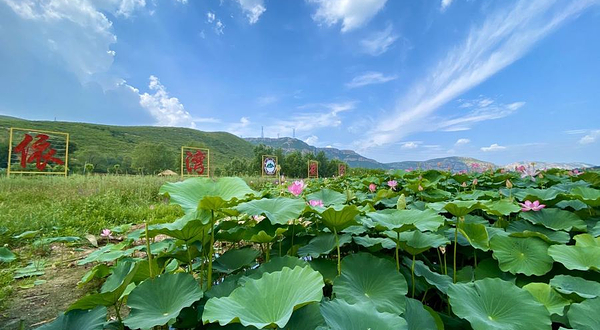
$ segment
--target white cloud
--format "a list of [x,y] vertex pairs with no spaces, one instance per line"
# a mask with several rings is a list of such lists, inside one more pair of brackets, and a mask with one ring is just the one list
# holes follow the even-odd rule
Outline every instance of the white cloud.
[[272,95],[265,95],[267,96],[262,96],[257,99],[257,104],[260,106],[266,106],[277,102],[280,99],[276,96]]
[[501,146],[497,144],[493,144],[488,147],[484,147],[480,148],[481,151],[486,152],[492,152],[504,150],[507,148],[505,146]]
[[596,142],[600,137],[600,130],[591,130],[588,134],[581,138],[579,141],[580,144],[590,144]]
[[461,115],[456,117],[446,118],[436,118],[433,124],[431,123],[423,122],[423,130],[463,131],[464,130],[468,130],[475,124],[483,121],[499,119],[509,116],[525,105],[525,102],[515,102],[508,104],[494,104],[491,101],[488,106],[480,106],[481,104],[471,108],[470,112],[465,115]]
[[309,145],[314,146],[319,140],[319,139],[316,135],[312,135],[310,136],[303,141]]
[[465,145],[471,142],[470,139],[465,138],[461,138],[456,141],[455,146]]
[[387,0],[307,0],[308,2],[317,4],[317,12],[312,16],[315,21],[330,26],[342,22],[341,32],[346,32],[360,27],[370,21],[378,12],[382,10]]
[[251,124],[251,122],[248,117],[241,117],[239,121],[240,122],[234,123],[229,125],[226,130],[231,133],[240,136],[249,135],[249,131],[248,129]]
[[266,8],[264,4],[264,0],[237,0],[248,19],[250,24],[254,24],[257,23],[260,17],[266,10]]
[[349,88],[353,88],[360,87],[372,84],[380,84],[388,82],[397,79],[397,76],[386,76],[379,72],[367,72],[355,77],[349,82],[344,85]]
[[373,56],[378,56],[386,52],[394,43],[398,39],[398,35],[393,33],[393,28],[392,24],[388,24],[384,30],[376,32],[372,34],[368,37],[360,41],[361,46],[363,52]]
[[170,97],[166,89],[160,82],[158,78],[154,76],[150,76],[149,90],[154,91],[154,94],[144,93],[140,95],[140,105],[148,111],[156,119],[156,125],[163,126],[173,126],[194,127],[194,121],[189,112],[186,111],[177,97]]
[[120,16],[128,17],[139,8],[144,8],[146,4],[144,0],[122,0],[120,3],[117,13],[117,15],[122,15]]
[[406,142],[402,143],[400,148],[403,149],[413,149],[418,148],[418,143],[416,142],[412,142]]
[[[443,105],[486,80],[524,55],[538,42],[565,22],[577,16],[597,1],[593,0],[569,1],[521,0],[509,8],[503,8],[489,16],[482,24],[471,29],[466,38],[461,44],[450,50],[426,78],[413,86],[404,96],[399,99],[395,110],[379,120],[380,124],[365,134],[364,140],[356,143],[364,149],[379,145],[385,145],[396,142],[411,134],[424,129],[426,123],[431,121],[431,115]],[[508,106],[506,110],[518,108],[522,103],[516,103]],[[465,119],[471,122],[477,120],[478,116]]]
[[441,10],[444,11],[450,6],[453,1],[454,0],[442,0],[441,3]]
[[215,13],[211,12],[207,12],[207,22],[210,23],[214,22],[216,17]]

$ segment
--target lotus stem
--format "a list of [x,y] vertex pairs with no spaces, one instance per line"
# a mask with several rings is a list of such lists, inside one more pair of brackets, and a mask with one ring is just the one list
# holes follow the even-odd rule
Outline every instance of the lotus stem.
[[293,250],[294,244],[295,228],[295,219],[293,219],[292,224],[292,230],[291,245],[290,254]]
[[440,248],[436,248],[437,254],[438,254],[438,258],[440,269],[441,272],[442,270],[443,264],[440,251]]
[[398,272],[400,268],[399,255],[399,238],[400,240],[399,232],[397,232],[397,238],[396,245],[395,254],[397,270]]
[[415,280],[414,270],[415,266],[415,256],[413,253],[412,260],[411,269],[412,287],[412,297],[414,300],[415,292],[415,285],[416,287]]
[[447,275],[448,275],[447,268],[447,257],[445,253],[444,256],[444,274]]
[[337,232],[337,231],[334,227],[334,232],[336,244],[337,252],[337,264],[338,276],[341,275],[341,256],[340,251],[339,240]]
[[146,246],[146,250],[149,266],[149,270],[150,278],[154,278],[153,270],[152,268],[152,264],[153,258],[150,245],[148,230],[148,222],[145,222],[145,234]]
[[214,226],[215,222],[214,215],[214,210],[211,210],[211,237],[209,251],[209,257],[208,255],[209,261],[207,279],[207,290],[210,290],[212,286],[212,258],[214,251]]
[[458,218],[457,217],[457,222],[455,226],[455,236],[453,254],[453,283],[455,283],[457,282],[457,278],[456,273],[457,273],[456,269],[457,265],[457,249],[458,229],[458,225],[462,218],[462,217]]
[[191,275],[193,272],[193,264],[190,250],[190,246],[189,243],[186,243],[186,247],[189,263],[189,268],[188,270]]

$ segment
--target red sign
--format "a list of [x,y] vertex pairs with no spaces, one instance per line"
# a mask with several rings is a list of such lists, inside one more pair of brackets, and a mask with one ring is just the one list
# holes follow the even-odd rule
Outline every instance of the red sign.
[[203,175],[205,170],[204,159],[205,161],[206,156],[201,150],[197,150],[194,152],[190,151],[186,151],[185,165],[188,174],[194,174]]
[[20,164],[22,168],[26,168],[28,163],[32,163],[35,162],[38,170],[44,171],[49,162],[55,163],[60,165],[64,165],[64,161],[58,158],[54,157],[56,150],[51,148],[51,144],[48,140],[49,136],[45,134],[37,134],[35,137],[36,140],[32,143],[34,139],[31,135],[25,134],[23,139],[14,149],[14,153],[20,153]]
[[318,162],[316,161],[309,161],[308,170],[308,177],[311,178],[317,178],[318,176]]
[[343,164],[339,164],[338,170],[338,174],[340,177],[345,175],[346,171],[346,166]]

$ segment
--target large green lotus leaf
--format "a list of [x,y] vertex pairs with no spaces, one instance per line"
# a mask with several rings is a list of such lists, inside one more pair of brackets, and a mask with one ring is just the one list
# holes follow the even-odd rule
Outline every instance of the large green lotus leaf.
[[569,305],[570,301],[564,298],[549,285],[545,283],[530,283],[522,287],[527,291],[539,302],[543,304],[546,308],[550,314],[555,314],[563,317],[565,307]]
[[570,193],[588,205],[593,206],[591,207],[596,207],[600,206],[600,190],[588,187],[579,186],[571,189]]
[[415,299],[410,298],[406,298],[406,310],[403,315],[408,325],[408,330],[443,330],[444,326],[440,318],[436,320],[430,311],[426,310],[421,302]]
[[518,205],[510,201],[506,200],[500,200],[498,201],[487,201],[483,203],[483,207],[486,213],[498,216],[507,216],[513,213],[519,212],[522,209]]
[[535,225],[523,220],[517,221],[511,221],[508,226],[506,230],[510,235],[512,237],[536,237],[540,238],[549,243],[557,243],[564,244],[568,243],[571,239],[570,235],[566,232],[562,231],[555,231],[542,226]]
[[389,230],[399,231],[403,231],[417,227],[416,228],[422,231],[434,231],[444,224],[445,218],[432,209],[427,209],[423,211],[414,209],[408,210],[403,210],[388,209],[380,211],[368,213],[367,216],[372,219],[378,224]]
[[241,249],[231,249],[226,252],[218,258],[213,262],[213,268],[218,271],[224,273],[229,274],[243,267],[254,263],[255,259],[260,255],[260,252],[251,248],[243,248]]
[[37,330],[92,330],[100,330],[104,329],[104,325],[106,322],[107,308],[103,306],[99,306],[91,310],[72,310],[60,315],[52,322],[37,328]]
[[337,205],[329,207],[320,213],[323,222],[331,231],[337,230],[338,232],[350,226],[354,225],[358,225],[355,218],[360,212],[355,205]]
[[474,200],[466,201],[456,200],[445,204],[444,209],[453,215],[457,217],[461,217],[465,216],[472,211],[478,209],[483,208],[479,201]]
[[549,188],[551,189],[544,189],[529,188],[523,189],[518,190],[513,188],[513,196],[522,201],[527,200],[535,201],[534,200],[546,201],[550,201],[556,198],[561,191],[555,189]]
[[117,265],[112,271],[112,273],[106,280],[101,288],[101,293],[111,292],[117,290],[121,286],[128,275],[133,269],[136,266],[135,263],[128,261],[120,261]]
[[593,270],[600,271],[600,247],[586,247],[578,246],[556,245],[548,247],[548,254],[556,261],[562,264],[567,268],[571,270]]
[[587,280],[579,277],[575,277],[568,275],[557,275],[550,281],[550,285],[555,288],[559,292],[568,295],[573,293],[583,298],[593,298],[600,297],[600,283],[593,281]]
[[306,196],[306,200],[321,200],[326,208],[331,205],[343,205],[346,201],[346,195],[336,191],[329,189],[326,188],[310,194]]
[[456,315],[469,321],[474,330],[551,330],[550,316],[546,308],[525,290],[519,288],[510,282],[489,278],[469,283],[453,284],[448,290],[449,302],[453,311]]
[[[132,281],[136,274],[139,265],[134,263],[134,266],[130,268],[126,276],[121,278],[122,273],[117,274],[113,273],[113,278],[111,281],[110,287],[114,287],[116,282],[120,284],[112,291],[93,294],[85,296],[69,306],[67,311],[76,310],[86,310],[94,308],[98,306],[111,306],[116,304],[121,298],[127,287]],[[123,269],[127,269],[129,263],[121,261]]]
[[201,239],[202,235],[207,235],[210,229],[210,226],[207,221],[200,220],[185,216],[179,219],[178,219],[172,223],[158,224],[150,226],[148,229],[149,236],[153,237],[159,234],[163,234],[174,238],[183,240],[187,242],[193,241],[199,239]]
[[286,267],[279,271],[271,273],[266,273],[260,278],[246,281],[244,285],[237,288],[227,297],[209,299],[206,303],[202,317],[204,324],[218,321],[221,326],[231,323],[240,323],[245,326],[254,326],[260,328],[277,326],[281,328],[285,327],[292,315],[293,311],[312,302],[319,302],[323,296],[322,289],[324,285],[322,276],[308,266],[291,269]]
[[364,247],[371,248],[377,251],[383,249],[393,249],[396,247],[396,243],[392,240],[388,238],[377,237],[363,236],[353,236],[352,238],[355,243]]
[[306,206],[306,203],[301,199],[297,199],[281,197],[276,197],[278,198],[270,199],[265,198],[263,199],[250,201],[245,203],[240,204],[235,208],[240,212],[253,216],[264,215],[270,220],[272,224],[286,224],[291,220],[299,218]]
[[600,298],[586,300],[581,303],[571,305],[567,314],[571,326],[578,330],[597,330],[600,323]]
[[473,247],[483,251],[489,251],[489,238],[486,226],[482,224],[464,223],[460,223],[459,226],[458,231],[469,243]]
[[574,238],[576,242],[576,246],[587,247],[600,247],[600,237],[595,237],[589,234],[579,234],[574,237]]
[[403,313],[405,309],[405,296],[408,291],[407,283],[403,275],[398,272],[395,265],[392,261],[376,257],[368,253],[359,253],[347,256],[342,261],[342,274],[334,280],[333,291],[337,298],[341,298],[351,304],[355,304],[361,302],[369,302],[373,303],[378,311],[399,314]]
[[[431,248],[437,248],[449,244],[450,242],[447,238],[441,235],[426,232],[426,233],[419,231],[409,231],[407,232],[403,232],[399,234],[400,244],[401,248],[411,254],[416,255],[421,253]],[[386,233],[392,240],[397,240],[396,233],[392,231],[387,231]]]
[[515,283],[516,281],[516,276],[512,274],[502,271],[499,267],[498,263],[495,259],[491,258],[487,258],[480,261],[474,271],[475,279],[478,280],[488,278],[498,278]]
[[15,254],[11,252],[8,248],[4,247],[0,247],[0,262],[4,263],[8,263],[14,261],[16,258]]
[[492,238],[490,242],[490,246],[493,251],[493,255],[494,259],[498,260],[500,269],[503,271],[515,274],[519,273],[527,275],[543,275],[550,271],[554,262],[548,255],[549,244],[538,238],[526,238],[506,237],[498,235]]
[[[424,277],[429,284],[434,286],[443,293],[446,294],[449,287],[453,282],[452,278],[450,276],[437,273],[433,271],[426,265],[420,260],[415,260],[414,272],[416,276]],[[403,264],[408,267],[412,267],[412,259],[406,258],[406,256],[403,260]]]
[[292,269],[296,267],[304,267],[308,265],[308,264],[305,260],[290,256],[285,256],[281,257],[276,257],[272,258],[269,262],[263,263],[260,267],[246,271],[246,277],[240,279],[240,282],[243,283],[248,279],[258,279],[266,273],[272,273],[278,271],[280,271],[285,268],[289,268]]
[[185,273],[166,273],[155,278],[144,281],[133,290],[128,297],[127,304],[130,308],[130,313],[127,319],[124,320],[124,324],[133,329],[141,328],[146,329],[156,326],[165,324],[177,317],[182,309],[190,306],[203,297],[203,293],[200,288],[199,284],[192,275]]
[[[233,202],[237,200],[242,199],[248,195],[255,195],[256,193],[240,178],[225,177],[215,180],[208,178],[193,178],[187,179],[181,182],[166,183],[159,189],[159,194],[169,196],[171,204],[176,204],[181,206],[185,213],[196,211],[199,207],[206,210],[217,210],[229,204],[228,202]],[[200,203],[206,199],[205,205],[200,206]]]
[[[327,234],[322,234],[312,239],[307,245],[303,246],[298,249],[298,255],[302,257],[311,256],[309,257],[316,258],[321,255],[329,254],[332,250],[336,248],[336,244],[335,235],[330,233],[325,233]],[[340,247],[352,241],[352,237],[348,234],[338,235],[339,243]]]
[[399,316],[391,313],[386,313],[378,312],[373,304],[363,302],[355,304],[351,304],[341,299],[336,299],[321,303],[321,312],[330,330],[366,330],[370,329],[375,330],[408,330],[408,326],[405,320]]
[[320,305],[317,303],[311,303],[307,305],[294,311],[290,319],[285,328],[281,330],[314,330],[321,326],[325,326],[325,322],[320,312]]
[[562,230],[569,231],[574,228],[578,230],[584,231],[587,227],[584,221],[580,219],[577,215],[571,212],[554,208],[548,209],[546,208],[539,211],[520,212],[520,216],[534,224],[540,224],[552,230]]
[[563,200],[557,203],[556,206],[562,209],[565,209],[569,207],[575,210],[575,211],[579,211],[588,208],[588,205],[577,199],[573,200]]

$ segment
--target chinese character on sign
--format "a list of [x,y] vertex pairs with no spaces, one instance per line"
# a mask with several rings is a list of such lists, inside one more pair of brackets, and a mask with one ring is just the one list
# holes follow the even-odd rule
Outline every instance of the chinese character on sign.
[[30,135],[26,133],[23,139],[14,149],[15,153],[20,153],[20,164],[22,168],[26,168],[28,163],[32,163],[35,162],[38,170],[44,171],[49,161],[60,165],[64,165],[64,163],[61,159],[54,157],[56,150],[52,148],[50,142],[48,142],[49,136],[45,134],[39,134],[35,136],[36,142],[30,143],[35,139]]
[[205,155],[200,149],[195,152],[187,151],[185,161],[187,172],[189,174],[194,173],[194,172],[200,175],[204,174],[205,168],[204,163]]
[[314,161],[311,161],[309,164],[309,177],[318,177],[318,162]]
[[338,174],[340,177],[345,175],[346,171],[346,166],[343,164],[339,164],[338,170]]

